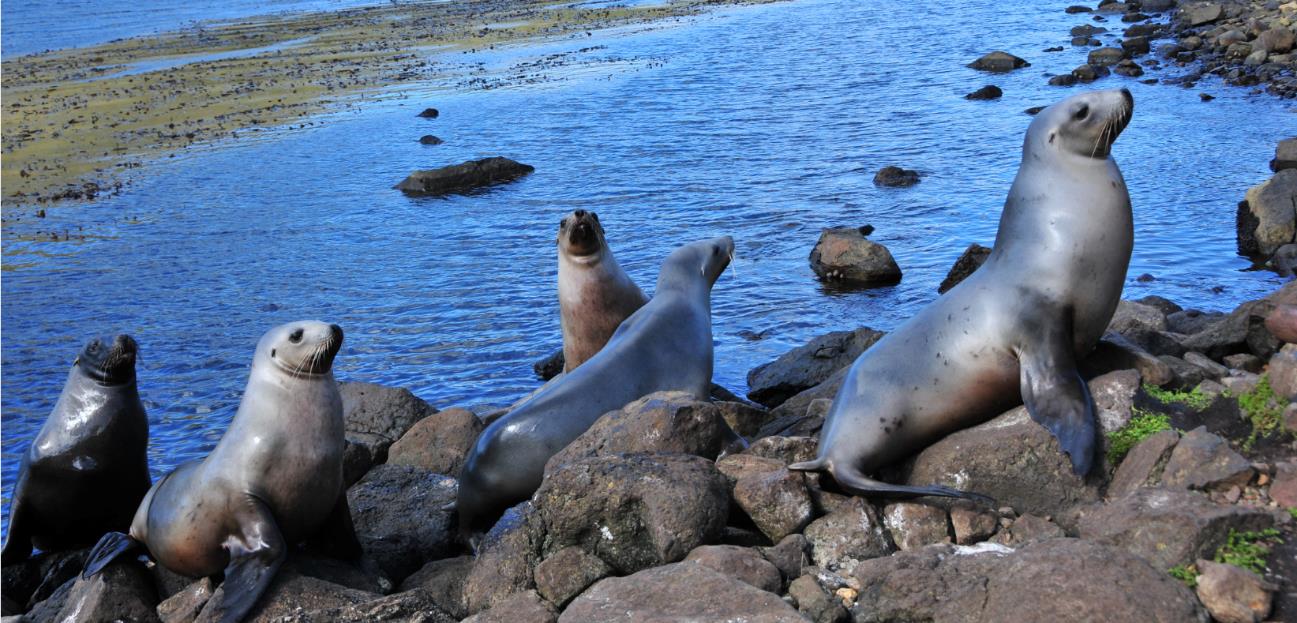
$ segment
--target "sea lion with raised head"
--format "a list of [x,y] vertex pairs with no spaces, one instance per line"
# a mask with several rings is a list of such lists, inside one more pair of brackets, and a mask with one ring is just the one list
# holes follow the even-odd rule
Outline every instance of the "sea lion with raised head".
[[299,321],[273,328],[260,339],[241,404],[220,442],[205,459],[183,464],[153,485],[136,512],[128,535],[113,532],[105,536],[91,553],[82,576],[90,577],[116,558],[143,545],[154,560],[174,572],[194,578],[224,573],[224,597],[213,612],[225,623],[238,622],[251,610],[294,544],[327,531],[333,545],[350,558],[360,555],[343,487],[342,457],[345,445],[342,401],[331,368],[344,336],[340,327],[314,321]]
[[91,546],[106,532],[126,529],[141,499],[151,486],[147,461],[148,419],[138,393],[135,368],[137,343],[125,334],[91,340],[76,358],[56,405],[21,460],[10,509],[8,532],[1,557],[5,567],[28,558],[33,546],[46,552]]
[[931,444],[947,434],[979,423],[1018,403],[1024,403],[1032,418],[1055,435],[1077,474],[1086,475],[1093,462],[1096,417],[1087,386],[1075,362],[1093,348],[1108,325],[1120,298],[1133,245],[1132,210],[1124,180],[1109,152],[1113,143],[1132,118],[1133,98],[1125,88],[1074,95],[1040,112],[1027,129],[1022,162],[1005,204],[992,254],[977,271],[868,349],[854,362],[826,417],[816,460],[789,466],[801,470],[828,470],[842,488],[860,495],[981,497],[945,487],[892,485],[865,475]]
[[563,339],[564,372],[570,372],[601,350],[622,322],[649,300],[618,264],[607,244],[604,231],[596,213],[577,209],[561,221],[558,236],[558,291]]
[[690,392],[700,400],[708,398],[713,368],[710,293],[713,284],[732,258],[734,246],[729,236],[685,245],[670,254],[661,267],[653,299],[625,320],[602,349],[578,368],[553,381],[485,429],[468,458],[460,479],[457,506],[461,530],[469,535],[486,531],[509,507],[528,498],[539,487],[547,460],[587,430],[601,416],[652,392],[673,390]]

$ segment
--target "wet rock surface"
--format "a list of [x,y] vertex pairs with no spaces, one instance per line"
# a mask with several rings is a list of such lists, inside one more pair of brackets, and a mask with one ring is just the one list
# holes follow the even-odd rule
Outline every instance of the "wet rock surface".
[[464,192],[491,185],[509,182],[534,172],[534,167],[503,157],[496,156],[430,170],[415,171],[394,187],[410,195],[440,195]]
[[900,281],[902,275],[899,267],[886,246],[866,239],[857,228],[833,228],[824,230],[810,255],[810,263],[813,270],[821,279],[866,285],[887,285]]

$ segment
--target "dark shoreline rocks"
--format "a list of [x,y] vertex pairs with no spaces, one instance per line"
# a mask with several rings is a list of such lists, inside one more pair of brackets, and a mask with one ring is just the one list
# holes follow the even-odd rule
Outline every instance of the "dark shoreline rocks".
[[440,195],[464,192],[478,188],[513,181],[534,171],[534,167],[503,157],[490,157],[436,169],[416,171],[394,187],[410,195]]

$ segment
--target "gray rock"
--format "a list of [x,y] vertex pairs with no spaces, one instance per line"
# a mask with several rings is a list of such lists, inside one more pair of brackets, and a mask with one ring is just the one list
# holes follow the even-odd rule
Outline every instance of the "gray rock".
[[1178,18],[1185,26],[1192,27],[1200,26],[1214,22],[1219,19],[1224,15],[1223,9],[1219,4],[1209,3],[1201,3],[1180,7]]
[[1297,401],[1297,344],[1285,344],[1270,360],[1267,374],[1273,391],[1280,400]]
[[995,51],[985,55],[968,65],[971,68],[984,71],[995,72],[1004,72],[1011,71],[1015,69],[1030,66],[1030,63],[1023,59],[1002,51]]
[[1192,364],[1178,357],[1167,355],[1163,355],[1158,357],[1173,370],[1174,376],[1173,387],[1186,390],[1191,389],[1210,377],[1209,372],[1200,367]]
[[100,573],[88,579],[76,577],[52,592],[49,598],[35,605],[23,618],[30,621],[70,621],[90,623],[107,623],[120,620],[138,623],[160,620],[155,609],[158,603],[156,591],[150,576],[140,563],[133,561],[123,561],[111,564]]
[[632,402],[621,409],[604,414],[586,431],[549,459],[544,470],[550,474],[559,467],[585,458],[631,453],[667,453],[690,454],[714,460],[724,448],[729,430],[719,410],[712,403],[699,401],[687,392],[672,391],[654,393]]
[[442,610],[429,594],[420,590],[413,590],[354,604],[343,605],[313,610],[298,610],[276,617],[274,623],[454,623],[459,619]]
[[1141,3],[1141,10],[1157,12],[1166,11],[1175,8],[1177,4],[1177,0],[1143,0]]
[[773,361],[754,368],[746,375],[750,390],[747,395],[749,399],[773,408],[797,394],[818,385],[838,371],[849,366],[866,350],[885,335],[865,326],[852,331],[835,331],[814,338],[806,344],[789,351]]
[[534,171],[534,167],[502,157],[490,157],[436,169],[415,171],[394,187],[409,195],[438,195],[462,192],[495,184],[508,182],[524,176]]
[[1199,573],[1196,589],[1199,598],[1214,620],[1220,623],[1251,623],[1266,620],[1271,610],[1273,593],[1279,588],[1252,572],[1235,566],[1199,559],[1196,564]]
[[551,553],[570,546],[578,546],[599,557],[622,574],[681,560],[696,546],[715,542],[724,530],[730,502],[726,480],[709,460],[689,455],[660,455],[630,454],[585,459],[568,463],[549,473],[533,498],[536,515],[544,527],[544,552]]
[[1258,357],[1249,353],[1241,353],[1225,356],[1222,360],[1225,366],[1232,370],[1239,370],[1255,374],[1260,373],[1264,366],[1264,362]]
[[513,594],[500,601],[490,608],[464,620],[464,623],[555,623],[558,619],[558,614],[554,607],[545,601],[534,591],[529,590]]
[[842,281],[864,285],[884,285],[898,283],[902,276],[901,270],[886,247],[867,239],[855,228],[831,228],[823,230],[809,257],[811,268],[823,280]]
[[1174,381],[1175,375],[1170,366],[1138,345],[1117,333],[1106,333],[1094,349],[1081,362],[1081,367],[1086,376],[1095,376],[1116,370],[1133,369],[1138,371],[1143,382],[1157,386],[1164,386]]
[[801,573],[801,569],[811,563],[809,552],[811,547],[809,541],[801,534],[790,534],[773,546],[758,548],[766,559],[778,568],[785,581],[790,581]]
[[473,556],[462,556],[454,558],[444,559],[431,562],[404,580],[400,586],[400,592],[421,591],[431,599],[439,609],[448,613],[457,619],[461,619],[467,616],[467,610],[464,603],[464,584],[468,574],[473,567],[474,560]]
[[1099,499],[1098,488],[1074,474],[1070,461],[1062,451],[1053,435],[1032,420],[1023,407],[1018,407],[981,425],[953,433],[920,452],[903,471],[903,482],[915,485],[939,484],[986,495],[1021,512],[1055,516],[1072,507]]
[[423,469],[406,465],[379,465],[348,491],[347,495],[357,535],[364,550],[393,582],[398,582],[428,562],[446,556],[452,549],[455,516],[453,506],[457,496],[457,482],[452,478]]
[[1297,169],[1297,137],[1281,140],[1277,145],[1275,158],[1271,162],[1271,169],[1275,172],[1286,169]]
[[1087,63],[1079,66],[1071,71],[1071,75],[1078,81],[1087,83],[1092,82],[1102,77],[1108,76],[1111,72],[1106,66],[1100,65],[1092,65]]
[[958,623],[981,621],[1105,621],[1208,622],[1192,593],[1166,573],[1122,551],[1081,540],[1063,538],[1043,541],[1013,551],[990,543],[972,547],[935,546],[868,561],[857,568],[856,577],[861,584],[860,595],[852,613],[856,622],[911,621],[946,621]]
[[611,574],[611,568],[599,558],[578,547],[567,547],[548,557],[537,566],[534,573],[537,590],[545,599],[561,608],[595,582]]
[[1167,321],[1166,314],[1156,307],[1128,300],[1121,300],[1111,320],[1107,330],[1117,332],[1124,335],[1136,331],[1161,331],[1167,329]]
[[778,460],[786,465],[791,463],[809,461],[815,458],[818,446],[817,438],[810,437],[789,437],[771,436],[757,440],[746,450],[745,454]]
[[1243,255],[1269,257],[1282,245],[1294,242],[1297,237],[1297,208],[1293,200],[1297,195],[1297,170],[1285,169],[1276,173],[1271,179],[1248,190],[1238,209],[1238,250]]
[[1134,300],[1134,302],[1153,307],[1161,311],[1163,315],[1168,315],[1184,310],[1179,305],[1172,301],[1163,297],[1155,295],[1149,295]]
[[744,402],[720,401],[712,403],[720,412],[724,421],[732,431],[745,438],[753,438],[763,426],[773,420],[773,414],[767,409]]
[[195,619],[212,596],[216,587],[215,583],[209,578],[202,578],[161,602],[156,607],[157,614],[163,623],[188,623]]
[[1297,42],[1297,37],[1290,28],[1276,27],[1267,30],[1259,34],[1253,44],[1254,53],[1263,52],[1270,54],[1284,54],[1292,50]]
[[1094,406],[1102,445],[1102,450],[1106,452],[1107,438],[1108,434],[1126,425],[1132,417],[1135,397],[1141,388],[1141,378],[1136,370],[1118,370],[1100,376],[1090,380],[1088,385]]
[[1169,430],[1154,434],[1135,445],[1127,454],[1118,467],[1107,489],[1107,498],[1118,499],[1131,494],[1140,488],[1154,485],[1159,482],[1165,465],[1179,439],[1177,431]]
[[1028,544],[1064,537],[1066,532],[1055,523],[1045,518],[1030,514],[1024,514],[1013,521],[1008,527],[1001,530],[993,539],[996,543],[1016,548],[1022,547]]
[[[377,599],[379,595],[347,588],[333,583],[303,575],[290,570],[280,570],[244,621],[248,623],[272,623],[305,612],[327,610],[359,604]],[[212,623],[216,622],[216,605],[221,603],[224,597],[224,587],[220,586],[215,591],[196,620],[203,623]]]
[[1280,246],[1265,263],[1267,267],[1274,271],[1282,277],[1288,278],[1292,278],[1297,275],[1297,243],[1291,243]]
[[1250,352],[1263,358],[1267,358],[1277,351],[1281,343],[1265,326],[1266,318],[1276,308],[1276,302],[1268,299],[1243,302],[1228,315],[1184,339],[1183,346],[1188,350],[1199,352],[1215,360],[1219,360],[1227,355],[1245,352]]
[[540,559],[540,543],[543,532],[534,516],[534,510],[528,501],[508,510],[478,545],[478,554],[463,582],[463,596],[464,612],[474,614],[492,607],[512,595],[535,587],[533,571]]
[[40,552],[20,563],[6,566],[0,572],[3,596],[14,603],[20,610],[28,610],[38,602],[46,600],[63,585],[80,574],[89,552],[89,548],[57,552]]
[[374,448],[368,445],[347,440],[344,450],[342,462],[343,466],[343,477],[344,487],[349,488],[361,479],[375,464]]
[[1231,449],[1226,440],[1214,434],[1207,432],[1205,427],[1199,427],[1183,435],[1171,454],[1162,476],[1162,485],[1172,488],[1188,488],[1204,490],[1223,490],[1233,486],[1243,487],[1251,480],[1253,473],[1251,462]]
[[1092,66],[1109,66],[1114,65],[1125,58],[1125,53],[1121,48],[1109,47],[1101,47],[1090,52],[1087,57],[1087,63]]
[[802,575],[792,582],[789,587],[789,596],[793,599],[801,613],[816,623],[841,623],[849,620],[849,615],[839,599],[826,590],[810,575]]
[[969,276],[983,264],[989,256],[993,249],[974,243],[969,245],[956,261],[937,289],[940,294],[949,290]]
[[394,465],[408,465],[457,478],[484,425],[473,412],[461,408],[453,408],[435,413],[417,422],[389,448],[387,463]]
[[728,545],[707,545],[696,548],[684,559],[688,562],[693,562],[760,589],[778,595],[782,586],[782,577],[779,570],[755,549]]
[[1200,353],[1192,351],[1187,351],[1183,357],[1186,362],[1202,369],[1207,372],[1210,379],[1219,379],[1229,375],[1230,371],[1226,366],[1216,362]]
[[435,409],[405,389],[367,383],[345,382],[338,385],[341,394],[348,441],[368,448],[375,464],[386,461],[388,448],[420,420],[435,413]]
[[846,506],[814,521],[805,529],[804,534],[812,548],[812,557],[816,565],[835,572],[850,574],[861,561],[890,554],[893,549],[884,531],[883,524],[875,508],[859,498],[853,498]]
[[907,502],[887,504],[883,510],[883,521],[893,541],[900,550],[905,551],[933,544],[950,542],[950,529],[946,511],[939,507]]
[[630,576],[601,580],[571,603],[559,618],[560,623],[605,623],[611,621],[627,623],[657,623],[695,621],[745,621],[753,623],[804,623],[804,618],[777,596],[692,562],[681,562],[640,571]]
[[1210,558],[1225,541],[1230,529],[1244,531],[1265,529],[1273,525],[1274,517],[1265,510],[1251,507],[1217,505],[1201,493],[1157,488],[1142,488],[1125,497],[1086,509],[1078,520],[1078,531],[1081,538],[1122,548],[1145,559],[1159,569],[1166,569],[1202,558]]
[[1205,312],[1194,309],[1190,309],[1172,313],[1167,315],[1167,326],[1170,331],[1186,335],[1191,335],[1203,330],[1224,318],[1226,314],[1219,312]]

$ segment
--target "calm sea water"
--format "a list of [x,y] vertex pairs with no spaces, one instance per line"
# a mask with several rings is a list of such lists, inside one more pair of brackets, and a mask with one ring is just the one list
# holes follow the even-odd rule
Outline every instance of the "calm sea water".
[[[271,325],[307,317],[340,323],[348,334],[336,366],[338,377],[407,387],[436,406],[507,403],[538,386],[530,365],[560,345],[554,239],[560,217],[576,208],[598,211],[620,264],[649,292],[662,257],[679,244],[723,234],[735,236],[739,257],[712,293],[717,382],[742,393],[746,371],[823,332],[866,325],[887,330],[936,297],[936,286],[967,243],[992,244],[1001,206],[1016,169],[1029,106],[1048,104],[1075,90],[1045,86],[1045,77],[1083,63],[1084,49],[1044,54],[1043,48],[1067,44],[1067,29],[1090,18],[1063,14],[1064,3],[1032,3],[1004,12],[1002,2],[919,3],[806,0],[726,11],[676,27],[453,57],[493,76],[512,74],[517,62],[571,51],[569,67],[517,70],[533,79],[487,91],[435,84],[367,101],[312,128],[182,155],[157,166],[122,195],[85,206],[53,208],[41,229],[89,222],[103,237],[81,242],[5,242],[3,288],[3,462],[5,514],[19,456],[51,408],[79,345],[96,333],[128,331],[141,343],[140,386],[152,420],[151,462],[156,475],[210,450],[236,410],[255,342]],[[1136,99],[1135,118],[1114,149],[1131,190],[1138,234],[1125,297],[1159,294],[1199,309],[1226,310],[1279,287],[1278,277],[1249,268],[1234,250],[1234,208],[1248,187],[1265,179],[1275,143],[1295,128],[1291,104],[1206,82],[1191,91],[1112,76],[1094,88],[1130,87]],[[806,263],[821,226],[873,224],[906,273],[897,286],[856,292],[826,291]],[[533,176],[471,196],[413,199],[389,188],[409,171],[500,154],[537,166]],[[964,66],[994,48],[1030,59],[1032,67],[995,77]],[[923,182],[910,189],[876,189],[871,175],[888,163],[921,170]],[[1006,91],[998,102],[967,102],[962,96],[989,82]],[[447,140],[434,148],[416,142],[426,132]],[[414,117],[430,104],[442,112],[434,121]],[[1203,89],[1218,96],[1208,104],[1198,100]]]

